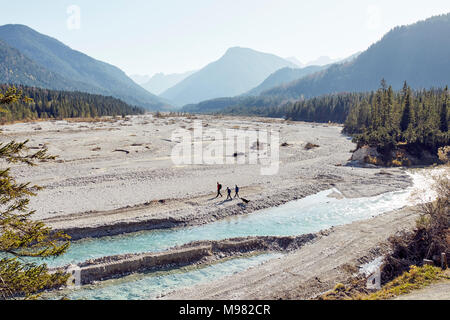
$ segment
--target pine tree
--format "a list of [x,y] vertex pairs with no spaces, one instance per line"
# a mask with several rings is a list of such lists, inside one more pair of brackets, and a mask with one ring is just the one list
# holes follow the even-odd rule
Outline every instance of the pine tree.
[[404,103],[403,112],[400,124],[401,131],[404,132],[408,129],[412,122],[413,116],[413,112],[411,106],[411,92],[409,88],[407,88],[405,93],[404,96]]
[[448,130],[448,87],[447,85],[443,93],[442,106],[440,112],[440,125],[439,130],[442,132],[447,132]]
[[[28,208],[29,198],[42,188],[26,183],[18,183],[10,173],[10,168],[0,169],[0,258],[0,299],[30,298],[44,289],[59,287],[66,283],[68,276],[60,272],[50,274],[46,265],[38,265],[31,263],[25,263],[17,258],[24,257],[44,257],[57,256],[63,254],[69,246],[68,237],[60,233],[54,233],[41,222],[32,220],[31,215],[35,212]],[[46,148],[33,153],[26,147],[27,141],[20,143],[12,141],[8,143],[0,143],[0,159],[5,163],[22,163],[31,166],[35,165],[36,161],[54,159],[54,157],[48,155]],[[9,88],[4,94],[0,92],[0,105],[13,103],[20,100],[29,102],[29,99],[23,97],[21,92],[13,88]]]

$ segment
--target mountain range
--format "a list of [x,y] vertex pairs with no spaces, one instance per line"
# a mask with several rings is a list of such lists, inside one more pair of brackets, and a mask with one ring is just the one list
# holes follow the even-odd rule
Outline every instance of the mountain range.
[[[42,34],[24,25],[10,25],[0,26],[0,83],[16,84],[57,90],[78,91],[119,98],[129,104],[152,110],[164,110],[171,105],[179,107],[189,104],[185,109],[198,111],[217,110],[231,106],[272,106],[289,101],[340,92],[363,92],[377,89],[382,78],[396,89],[401,89],[405,80],[414,89],[446,86],[450,79],[450,14],[437,16],[406,26],[396,27],[363,52],[331,65],[319,65],[331,61],[326,56],[315,61],[318,65],[299,67],[302,63],[294,57],[284,59],[275,55],[239,47],[230,48],[221,58],[198,71],[181,74],[157,74],[150,78],[134,76],[138,84],[131,79],[119,68],[95,59],[72,49],[55,39]],[[153,95],[152,90],[161,96]]]
[[151,110],[163,108],[167,105],[163,100],[150,93],[135,83],[121,70],[114,66],[94,59],[80,52],[73,50],[56,39],[44,35],[24,25],[5,25],[0,27],[0,39],[1,43],[0,50],[0,82],[40,87],[59,90],[79,91],[116,97],[130,104],[146,108]]
[[293,63],[277,56],[270,54],[260,52],[247,48],[235,47],[229,49],[220,59],[210,64],[191,75],[173,87],[165,91],[160,96],[179,106],[191,103],[195,103],[212,98],[240,95],[257,86],[275,71],[285,67],[297,67]]
[[[332,65],[330,64],[321,65],[320,62],[321,58],[317,59],[318,65],[308,65],[303,67],[295,68],[285,68],[278,70],[272,74],[262,83],[260,85],[246,93],[246,95],[258,95],[266,90],[286,84],[304,77],[308,75],[312,74],[328,68]],[[335,63],[343,63],[351,61],[355,59],[360,53],[358,52],[345,59],[339,60]],[[329,61],[335,61],[331,59],[323,59],[322,62]]]
[[442,87],[448,84],[450,79],[450,29],[450,14],[438,16],[408,26],[396,27],[384,36],[381,40],[374,44],[350,63],[335,65],[313,76],[300,79],[282,87],[276,87],[261,93],[265,95],[280,95],[294,99],[301,96],[310,97],[328,93],[349,91],[350,92],[362,92],[376,89],[383,78],[396,89],[400,89],[405,81],[415,89],[435,87]]
[[245,95],[258,95],[267,90],[281,85],[285,83],[288,83],[306,76],[328,68],[328,66],[308,66],[310,67],[298,68],[292,68],[288,67],[280,69],[273,73],[258,86],[247,92]]
[[153,77],[148,76],[144,76],[136,75],[130,76],[134,81],[140,85],[145,89],[150,92],[158,95],[169,89],[185,79],[197,71],[190,71],[184,73],[170,74],[158,73],[152,76]]
[[[203,101],[200,105],[189,105],[186,110],[213,110],[217,111],[218,104],[225,106],[255,106],[255,101],[271,101],[277,103],[333,93],[346,92],[364,92],[374,90],[378,88],[383,78],[396,89],[401,89],[405,80],[414,89],[437,87],[445,87],[450,81],[450,26],[450,14],[433,17],[407,26],[396,27],[386,34],[382,39],[354,58],[342,63],[334,64],[325,69],[284,84],[263,91],[255,90],[255,96],[259,93],[261,97],[248,98],[244,100],[240,97],[218,100]],[[224,105],[223,101],[228,101],[228,105]],[[290,74],[285,70],[285,74]],[[197,108],[201,105],[201,109]]]

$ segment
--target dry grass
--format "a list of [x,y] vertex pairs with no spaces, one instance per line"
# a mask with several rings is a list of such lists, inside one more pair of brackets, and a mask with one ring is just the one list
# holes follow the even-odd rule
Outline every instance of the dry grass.
[[351,280],[348,284],[339,283],[335,285],[333,289],[318,297],[317,300],[353,300],[357,296],[369,293],[365,288],[366,282],[365,278],[361,276]]
[[355,278],[346,285],[339,283],[330,291],[320,296],[317,300],[385,300],[393,298],[400,295],[407,294],[415,290],[421,289],[431,284],[444,280],[450,279],[450,276],[440,268],[428,265],[420,267],[416,266],[411,266],[409,271],[405,272],[385,285],[382,289],[375,292],[366,289],[366,280],[362,277]]
[[412,266],[408,272],[403,273],[403,274],[387,284],[380,290],[374,293],[367,295],[360,295],[355,297],[355,299],[362,300],[384,300],[393,298],[397,296],[410,293],[411,291],[421,289],[433,283],[443,280],[450,279],[450,276],[446,275],[444,271],[440,268],[428,265],[420,267],[416,266]]
[[450,159],[450,146],[446,146],[444,147],[443,147],[438,150],[438,154],[439,160],[443,163],[449,163]]

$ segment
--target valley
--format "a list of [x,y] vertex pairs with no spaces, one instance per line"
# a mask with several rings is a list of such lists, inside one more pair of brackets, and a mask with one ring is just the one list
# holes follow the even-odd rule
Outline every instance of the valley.
[[[71,5],[49,0],[44,4],[19,0],[2,5],[0,32],[0,277],[0,300],[152,300],[151,312],[162,311],[167,318],[184,317],[188,308],[208,311],[208,318],[220,315],[222,309],[247,314],[248,301],[269,300],[264,306],[278,318],[280,309],[298,312],[298,305],[281,303],[277,311],[274,300],[357,300],[449,298],[437,291],[447,289],[450,240],[450,97],[448,88],[450,71],[450,5],[444,0],[364,3],[354,0],[338,3],[326,0],[305,3],[297,1],[178,1],[92,2],[81,0]],[[231,299],[235,309],[220,304]],[[212,300],[219,301],[218,308],[206,305]],[[313,306],[315,313],[328,309]]]
[[[53,121],[7,125],[1,127],[4,139],[22,140],[27,136],[31,147],[46,146],[50,153],[59,156],[55,161],[47,161],[32,169],[21,165],[13,166],[12,171],[22,181],[30,181],[45,187],[37,196],[31,199],[31,206],[37,210],[34,216],[56,230],[66,232],[74,238],[73,249],[58,263],[49,261],[51,265],[65,265],[71,261],[78,263],[91,259],[130,253],[174,250],[169,248],[190,242],[250,236],[298,236],[302,234],[319,232],[336,225],[328,218],[325,222],[309,229],[301,219],[298,226],[293,224],[290,231],[282,229],[276,232],[267,230],[255,233],[257,224],[266,220],[257,220],[263,211],[271,212],[278,207],[284,212],[284,206],[333,189],[336,205],[343,202],[342,198],[357,202],[391,192],[399,192],[412,185],[411,177],[403,170],[398,168],[384,169],[365,167],[349,162],[354,145],[348,137],[341,134],[342,126],[287,121],[280,119],[212,116],[160,117],[148,114],[123,118],[103,118],[98,121],[81,122]],[[179,127],[193,127],[196,120],[208,124],[208,129],[243,128],[248,129],[271,128],[280,132],[281,140],[288,145],[280,148],[280,172],[274,176],[261,176],[257,165],[246,164],[242,165],[176,166],[171,160],[171,148],[177,143],[172,140],[172,131]],[[170,233],[198,228],[214,228],[215,224],[227,224],[240,216],[256,219],[247,229],[251,232],[213,231],[203,234],[193,231],[183,236],[175,233],[166,240],[143,240],[136,238],[141,232],[157,232],[150,239],[166,230]],[[250,201],[246,205],[239,198],[229,201],[214,198],[217,179],[225,186],[240,185],[240,196]],[[415,217],[407,210],[387,215],[376,219],[389,219],[393,227],[386,230],[386,234],[392,234],[396,225],[407,227],[403,219]],[[364,214],[355,212],[354,218],[335,218],[338,225],[372,217],[367,209]],[[376,222],[368,220],[343,226],[346,235],[359,229],[357,225],[366,224],[375,228]],[[238,246],[233,256],[240,257],[240,252],[271,253],[265,249],[245,249]],[[388,200],[384,209],[372,205],[373,215],[392,210],[395,206]],[[128,233],[131,242],[118,252],[113,239],[126,239]],[[367,242],[370,246],[359,252],[362,258],[371,249],[375,248],[380,244],[374,239]],[[332,229],[318,237],[338,236],[342,232]],[[304,147],[310,141],[320,147],[308,150]],[[97,249],[91,248],[97,241],[105,244]],[[204,149],[212,142],[204,137]],[[244,293],[240,289],[233,292],[235,297]],[[254,292],[249,298],[265,297]],[[292,255],[288,254],[285,258],[275,259],[280,263]],[[271,218],[281,221],[274,211]],[[293,250],[299,254],[307,254],[301,249]],[[207,258],[199,267],[212,262]],[[218,260],[220,266],[227,254]],[[352,208],[365,208],[355,203]],[[329,205],[325,196],[323,206]],[[138,250],[138,242],[144,245]],[[320,201],[313,200],[317,207]],[[313,211],[306,216],[313,217]],[[399,209],[405,206],[400,202]]]

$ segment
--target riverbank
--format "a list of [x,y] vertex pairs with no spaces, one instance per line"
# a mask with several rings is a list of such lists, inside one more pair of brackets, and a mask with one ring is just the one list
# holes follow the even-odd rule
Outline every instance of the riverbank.
[[238,258],[244,256],[267,253],[280,252],[286,253],[300,248],[307,243],[316,239],[316,238],[327,234],[326,231],[315,234],[306,234],[294,237],[252,237],[229,239],[217,241],[198,241],[171,248],[162,252],[150,252],[135,254],[128,254],[103,257],[86,261],[75,266],[79,270],[77,275],[78,279],[74,279],[76,283],[83,285],[115,278],[119,278],[136,273],[146,273],[164,270],[175,270],[187,266],[192,266],[199,267],[225,261],[231,258]]
[[[107,121],[80,122],[54,121],[24,123],[2,126],[1,141],[30,139],[29,146],[35,148],[47,146],[51,154],[58,155],[58,160],[44,163],[32,168],[16,164],[12,170],[21,182],[31,181],[44,187],[37,197],[31,199],[30,207],[36,210],[35,218],[42,220],[55,229],[66,231],[75,239],[113,235],[144,230],[203,224],[212,222],[229,216],[248,214],[261,209],[277,206],[333,187],[337,189],[347,198],[365,197],[407,188],[411,182],[410,177],[401,169],[362,168],[348,165],[354,145],[349,137],[341,134],[341,127],[331,125],[294,122],[277,119],[201,116],[158,118],[151,115],[143,115]],[[174,130],[180,128],[192,129],[195,121],[202,121],[204,128],[211,129],[272,130],[280,132],[280,143],[287,142],[280,149],[280,170],[275,176],[262,176],[258,165],[244,164],[236,165],[175,165],[170,158],[172,148],[177,144],[171,137]],[[241,196],[250,200],[247,205],[237,199],[229,202],[214,198],[217,179],[224,186],[233,188],[236,183],[241,187]],[[308,150],[304,147],[310,142],[320,147]],[[204,136],[204,149],[212,142]]]
[[[328,199],[351,199],[374,196],[406,189],[412,184],[412,179],[402,168],[355,167],[349,160],[355,147],[350,138],[341,134],[341,127],[330,125],[293,122],[283,120],[204,116],[192,117],[156,118],[150,115],[145,115],[107,121],[85,122],[53,121],[17,124],[2,127],[2,141],[30,139],[30,148],[48,147],[50,153],[60,156],[56,161],[44,162],[33,168],[14,164],[12,171],[21,183],[29,181],[44,187],[30,203],[30,207],[36,210],[35,218],[42,220],[54,229],[67,232],[74,240],[128,234],[133,237],[135,232],[156,229],[169,229],[211,224],[233,216],[246,216],[263,209],[278,207],[290,202],[334,188]],[[340,228],[344,228],[355,243],[362,241],[358,223],[333,229],[330,234],[313,242],[318,244],[318,253],[306,253],[305,259],[300,262],[312,276],[298,283],[294,261],[286,260],[287,269],[273,261],[255,268],[261,271],[249,277],[255,290],[251,294],[237,283],[249,270],[236,274],[230,282],[237,292],[218,292],[218,296],[226,298],[242,297],[258,299],[265,296],[261,291],[280,292],[272,298],[309,298],[344,275],[345,266],[336,262],[341,261],[351,265],[355,259],[370,259],[379,252],[377,238],[370,238],[353,257],[346,251],[353,250]],[[211,129],[274,130],[280,132],[280,170],[273,176],[261,176],[260,166],[251,164],[215,165],[175,165],[170,158],[172,148],[178,143],[172,139],[172,132],[178,128],[192,129],[195,121],[202,121],[203,127]],[[74,243],[77,251],[71,257],[88,264],[81,266],[92,270],[87,282],[116,277],[139,271],[144,258],[149,264],[144,269],[175,267],[221,261],[261,249],[261,238],[257,241],[260,245],[249,251],[239,248],[230,253],[214,252],[212,244],[199,250],[186,248],[188,255],[157,252],[144,240],[140,245],[147,246],[136,250],[137,244],[128,239],[119,254],[106,252],[117,250],[112,240],[105,237],[104,242],[113,247],[110,251],[98,244],[100,249],[91,265],[80,257],[92,252],[84,246],[88,243]],[[240,200],[225,201],[214,196],[217,180],[225,187],[241,186],[241,196],[250,202],[244,203]],[[387,230],[383,235],[395,233],[395,227],[403,219],[401,214],[383,225]],[[284,280],[305,287],[292,297],[286,293]],[[278,259],[282,261],[293,255],[305,253],[313,243],[308,243],[303,248]],[[207,290],[200,289],[199,298],[216,297]],[[324,261],[320,256],[334,253],[336,261]],[[211,139],[203,136],[204,149],[210,145]],[[131,264],[128,253],[138,252]],[[114,261],[103,261],[101,257],[114,256]],[[345,222],[336,221],[319,231]],[[191,251],[199,253],[194,260],[189,258]],[[299,229],[289,235],[308,234]],[[264,244],[263,252],[274,252]],[[293,278],[283,278],[285,273],[293,274]],[[228,241],[229,236],[225,236],[216,241]],[[316,148],[305,148],[309,144],[315,144]],[[175,297],[183,297],[183,293],[174,293]],[[203,239],[214,239],[207,233]],[[329,269],[321,269],[320,261]]]
[[320,238],[287,255],[275,260],[271,260],[261,265],[232,276],[168,294],[163,298],[176,300],[181,299],[246,300],[287,299],[294,300],[312,299],[331,289],[338,283],[345,283],[351,278],[357,275],[361,266],[375,259],[388,253],[390,249],[388,238],[398,232],[405,231],[410,231],[414,228],[418,213],[411,208],[403,209],[382,214],[374,218],[342,226],[335,227],[328,235]]

